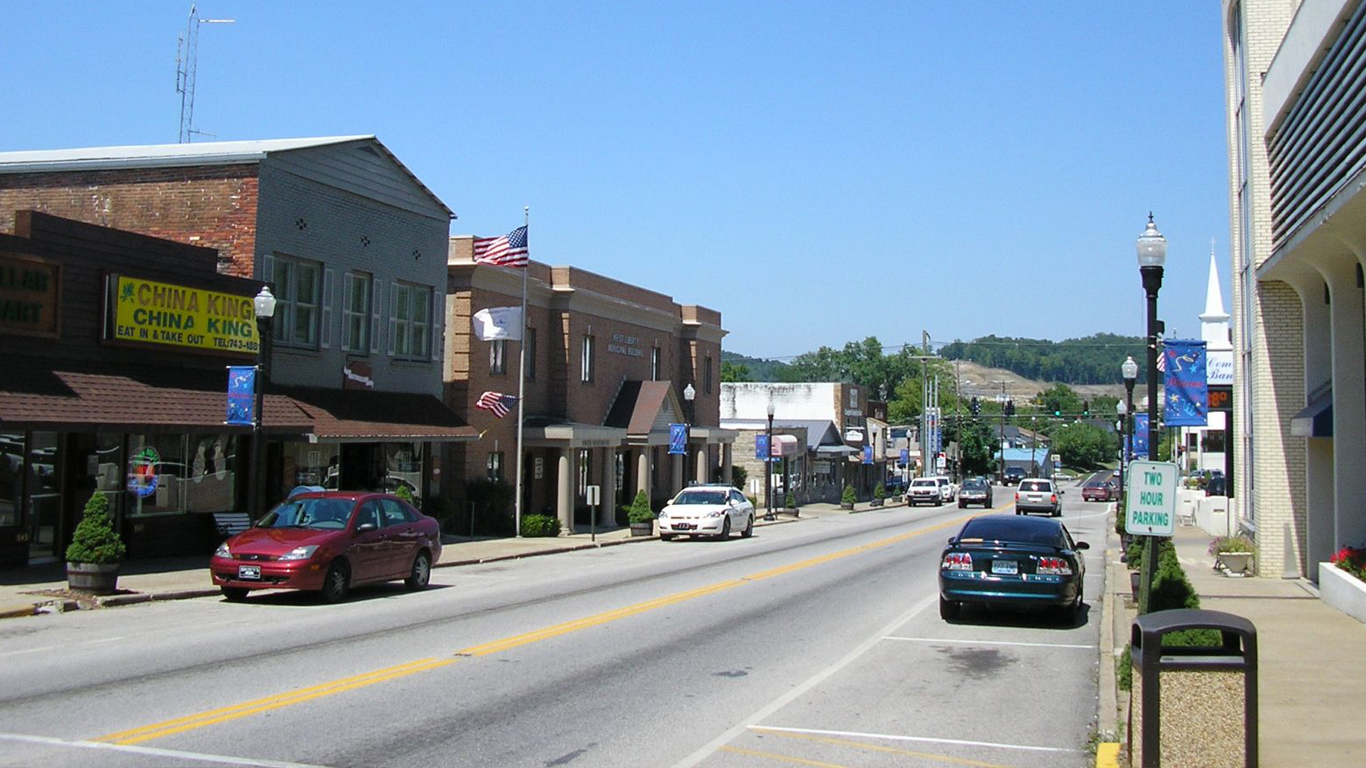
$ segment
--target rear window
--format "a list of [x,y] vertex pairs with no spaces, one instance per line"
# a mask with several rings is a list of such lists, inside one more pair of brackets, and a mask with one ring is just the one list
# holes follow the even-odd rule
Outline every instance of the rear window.
[[1047,492],[1052,490],[1050,482],[1045,480],[1025,480],[1020,483],[1020,490],[1024,491]]
[[926,487],[937,488],[938,482],[932,479],[917,479],[912,482],[912,487],[919,487],[921,488]]
[[962,488],[965,489],[981,489],[987,487],[983,481],[975,479],[969,479],[964,482]]
[[1065,547],[1061,526],[1030,518],[1004,517],[998,518],[978,518],[968,522],[959,536],[960,540],[977,539],[988,542],[993,541],[1014,542],[1059,547]]

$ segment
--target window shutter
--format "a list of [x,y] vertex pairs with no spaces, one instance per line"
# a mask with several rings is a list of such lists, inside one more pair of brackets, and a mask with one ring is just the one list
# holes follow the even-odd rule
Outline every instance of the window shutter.
[[[329,348],[332,325],[332,312],[335,276],[335,269],[326,269],[324,275],[321,318],[322,326],[320,334],[320,348],[325,349]],[[340,343],[341,349],[347,350],[347,336],[345,327],[343,326]],[[349,306],[350,298],[350,292],[344,290],[344,303]],[[343,325],[345,326],[345,313],[343,313]]]
[[395,343],[396,335],[395,328],[397,321],[396,313],[397,307],[397,296],[398,292],[396,283],[391,283],[388,318],[389,316],[388,353],[392,357],[395,353]]
[[371,279],[373,294],[371,304],[372,310],[371,319],[369,353],[378,354],[380,347],[379,339],[381,323],[382,293],[381,289],[382,281],[373,278]]
[[428,358],[444,362],[445,351],[444,344],[443,324],[445,309],[443,294],[434,291],[430,326],[432,339]]

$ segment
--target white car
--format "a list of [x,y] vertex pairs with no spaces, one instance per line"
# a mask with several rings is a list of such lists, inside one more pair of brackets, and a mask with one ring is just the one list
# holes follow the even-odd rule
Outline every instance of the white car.
[[941,497],[941,501],[946,503],[954,501],[957,496],[957,488],[947,476],[935,476],[934,478],[939,485]]
[[712,536],[725,540],[737,529],[745,539],[752,535],[755,518],[754,507],[738,489],[724,485],[695,485],[681,491],[659,512],[658,521],[661,541],[669,541],[677,535]]
[[938,505],[944,503],[943,494],[937,479],[932,477],[924,477],[913,479],[907,493],[908,505],[913,507],[923,503]]

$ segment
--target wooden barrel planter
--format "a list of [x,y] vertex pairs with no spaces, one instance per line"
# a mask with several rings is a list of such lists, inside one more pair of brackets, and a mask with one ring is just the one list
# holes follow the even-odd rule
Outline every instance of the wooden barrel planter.
[[67,562],[68,585],[70,589],[98,595],[107,595],[116,593],[119,563],[104,564]]

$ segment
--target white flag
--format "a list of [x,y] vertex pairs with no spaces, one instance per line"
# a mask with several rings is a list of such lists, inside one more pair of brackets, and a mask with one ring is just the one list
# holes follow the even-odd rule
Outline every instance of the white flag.
[[500,339],[520,340],[522,333],[522,320],[520,307],[492,307],[480,310],[473,315],[473,329],[477,338],[483,341],[488,341]]

